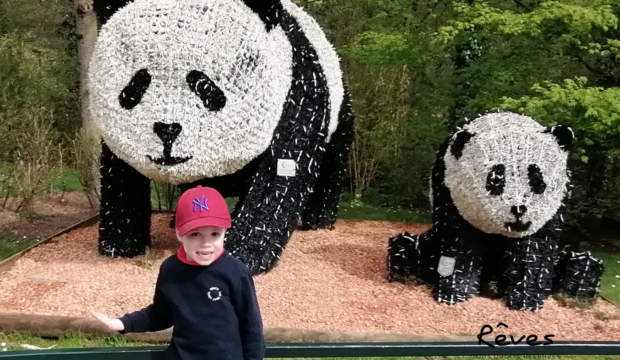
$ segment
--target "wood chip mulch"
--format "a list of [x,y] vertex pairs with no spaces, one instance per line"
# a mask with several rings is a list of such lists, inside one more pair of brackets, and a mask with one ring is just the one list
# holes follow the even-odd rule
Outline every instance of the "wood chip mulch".
[[[294,233],[279,264],[271,272],[255,277],[255,283],[265,326],[302,329],[443,335],[478,334],[485,323],[494,327],[492,338],[499,333],[514,334],[517,339],[523,335],[537,334],[539,339],[548,334],[554,334],[553,340],[620,341],[620,308],[599,299],[591,309],[580,310],[564,306],[550,297],[541,311],[534,313],[509,310],[501,300],[479,297],[454,306],[436,303],[427,287],[390,283],[386,279],[386,250],[388,238],[403,231],[418,233],[426,230],[429,226],[371,221],[338,221],[336,229]],[[19,260],[11,270],[0,277],[0,312],[77,316],[87,316],[91,309],[117,317],[148,305],[152,299],[157,272],[163,259],[175,253],[179,245],[169,225],[170,215],[153,215],[152,228],[154,247],[148,259],[143,256],[132,259],[109,259],[97,254],[97,226],[74,230],[32,250]],[[508,329],[497,330],[496,325],[501,322],[508,325]]]

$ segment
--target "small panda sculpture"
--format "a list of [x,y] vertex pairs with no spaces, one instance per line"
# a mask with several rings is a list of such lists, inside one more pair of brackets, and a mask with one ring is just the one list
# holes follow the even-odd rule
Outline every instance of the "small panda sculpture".
[[[509,308],[524,310],[539,310],[553,289],[554,268],[561,255],[557,245],[569,194],[569,172],[567,165],[569,150],[575,139],[572,129],[562,125],[544,127],[530,117],[509,112],[492,112],[467,122],[442,144],[433,167],[431,179],[432,228],[424,234],[414,235],[406,233],[390,238],[388,246],[388,279],[427,283],[433,286],[437,301],[452,304],[462,302],[479,293],[481,286],[496,280],[498,292],[503,295]],[[590,261],[592,270],[598,262]],[[566,284],[571,281],[563,277]]]
[[90,111],[102,138],[101,174],[100,253],[104,255],[130,257],[144,253],[150,242],[150,179],[175,184],[183,190],[198,185],[214,187],[225,197],[239,197],[225,242],[226,249],[246,264],[254,274],[268,271],[275,265],[300,218],[304,229],[331,228],[334,224],[353,131],[353,120],[348,92],[343,82],[338,56],[314,19],[288,0],[96,0],[94,4],[101,27],[89,68]]

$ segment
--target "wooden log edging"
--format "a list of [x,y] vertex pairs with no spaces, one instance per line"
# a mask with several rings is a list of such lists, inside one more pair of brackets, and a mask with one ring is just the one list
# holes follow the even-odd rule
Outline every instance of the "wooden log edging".
[[[264,335],[267,343],[312,343],[393,342],[466,342],[477,341],[476,336],[440,335],[424,335],[357,332],[345,332],[295,329],[283,328],[265,328]],[[79,332],[88,337],[94,337],[119,336],[119,334],[108,330],[94,318],[24,314],[0,312],[0,332],[8,333],[15,332],[28,333],[42,337],[55,338],[71,333]],[[133,333],[120,336],[125,338],[129,341],[159,344],[167,344],[171,339],[172,329],[148,333]]]
[[0,262],[0,275],[10,270],[17,261],[25,254],[34,248],[43,244],[47,243],[53,239],[59,236],[79,228],[90,226],[96,223],[99,219],[99,214],[96,214],[86,219],[81,221],[80,221],[66,228],[60,230],[45,239],[34,244],[27,248]]

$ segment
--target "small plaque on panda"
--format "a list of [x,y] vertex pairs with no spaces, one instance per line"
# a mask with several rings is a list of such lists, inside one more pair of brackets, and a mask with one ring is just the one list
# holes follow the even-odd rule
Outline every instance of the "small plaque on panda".
[[296,173],[296,164],[294,160],[290,159],[278,159],[277,170],[277,175],[280,176],[287,176],[294,177]]
[[452,275],[452,274],[454,270],[455,262],[455,258],[443,256],[441,256],[439,260],[439,262],[437,270],[440,275],[445,277],[446,276]]

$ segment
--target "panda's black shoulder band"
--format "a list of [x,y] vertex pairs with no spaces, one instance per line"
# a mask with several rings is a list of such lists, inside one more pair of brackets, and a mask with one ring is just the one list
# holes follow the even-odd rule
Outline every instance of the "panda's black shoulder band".
[[267,32],[271,31],[272,29],[281,24],[282,18],[283,8],[280,0],[243,0],[246,5],[251,8],[254,12],[258,14],[261,19],[265,24]]
[[133,1],[134,0],[94,0],[93,5],[99,24],[102,25],[106,23],[117,11]]
[[570,127],[563,125],[555,125],[547,128],[544,132],[549,133],[555,136],[557,142],[561,148],[565,151],[570,150],[576,139],[573,131]]
[[462,152],[464,148],[467,143],[474,135],[466,130],[462,130],[455,133],[453,139],[454,139],[450,148],[452,154],[457,160],[462,156]]

